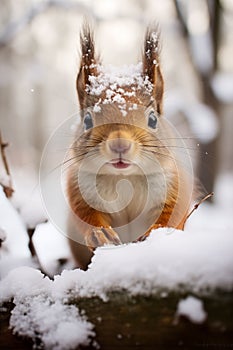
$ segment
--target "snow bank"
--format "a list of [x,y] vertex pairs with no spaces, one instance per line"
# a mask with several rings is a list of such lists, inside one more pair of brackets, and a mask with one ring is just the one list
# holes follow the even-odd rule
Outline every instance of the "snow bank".
[[35,266],[31,258],[30,252],[28,248],[28,237],[26,229],[22,220],[18,213],[11,203],[6,197],[1,186],[0,187],[0,229],[2,233],[0,238],[4,237],[4,241],[2,244],[0,252],[0,278],[2,278],[12,269],[22,265]]
[[6,197],[1,186],[0,187],[0,224],[1,228],[6,234],[6,240],[4,243],[4,245],[13,255],[21,257],[29,257],[30,253],[27,247],[28,241],[28,236],[24,225],[18,213],[12,205],[11,203]]
[[[0,252],[1,260],[6,254],[12,256],[16,259],[25,259],[30,258],[30,253],[28,247],[28,237],[27,232],[22,220],[17,212],[10,202],[6,197],[1,186],[0,187],[0,223],[1,231],[4,232],[5,240],[4,238],[4,243]],[[0,277],[1,275],[1,265],[0,267]]]
[[233,244],[233,236],[232,232],[228,231],[221,232],[217,231],[205,232],[201,230],[199,232],[193,231],[178,231],[167,229],[160,229],[153,232],[146,242],[139,244],[133,244],[120,248],[104,248],[97,250],[89,272],[93,276],[98,288],[111,289],[123,288],[134,294],[148,294],[165,289],[170,291],[179,290],[183,288],[198,292],[210,289],[221,288],[230,290],[233,286],[233,257],[231,253]]
[[[82,316],[74,305],[69,305],[72,300],[77,298],[98,296],[104,300],[108,300],[108,293],[114,291],[125,291],[133,295],[146,295],[155,294],[159,296],[166,291],[188,291],[202,294],[216,289],[231,290],[233,286],[233,257],[232,253],[233,235],[229,230],[222,231],[218,230],[207,232],[203,230],[195,231],[189,230],[185,232],[166,228],[155,230],[146,241],[120,246],[108,246],[97,249],[89,269],[85,272],[78,269],[71,271],[65,271],[59,276],[55,276],[54,282],[44,277],[40,272],[34,269],[26,267],[18,268],[10,272],[0,285],[0,303],[13,298],[16,306],[11,317],[10,324],[14,332],[34,338],[36,333],[48,349],[71,349],[80,344],[87,344],[93,334],[92,325]],[[205,315],[200,304],[191,298],[178,305],[178,315],[186,315],[192,322],[201,322]]]
[[69,247],[68,242],[65,236],[64,236],[53,226],[51,222],[43,223],[37,226],[33,236],[33,241],[40,263],[40,264],[43,269],[49,276],[53,276],[58,273],[58,261],[62,259],[63,261],[67,261],[66,266],[62,265],[62,268],[72,268],[73,265],[71,260]]
[[65,305],[59,300],[52,300],[46,295],[39,295],[33,298],[27,296],[26,301],[17,300],[16,305],[11,315],[10,325],[14,330],[14,332],[34,339],[39,338],[47,349],[54,349],[58,350],[63,349],[74,349],[81,344],[87,346],[90,342],[90,337],[94,335],[92,323],[87,322],[85,317],[81,316],[77,308],[72,305]]
[[[36,248],[36,252],[40,262],[40,266],[51,276],[58,272],[58,259],[66,260],[67,262],[65,266],[67,268],[71,265],[70,256],[67,240],[55,228],[51,223],[44,225],[39,223],[45,221],[38,196],[31,196],[31,200],[28,202],[29,195],[24,197],[28,199],[21,202],[18,200],[19,194],[10,202],[6,197],[0,185],[0,239],[2,242],[0,253],[0,279],[7,275],[8,272],[17,267],[24,266],[38,267],[36,260],[32,259],[28,246],[29,240],[27,230],[27,228],[36,228],[33,237],[33,242]],[[16,206],[17,210],[15,209],[14,205]]]
[[52,291],[55,286],[53,282],[44,276],[37,270],[27,267],[21,267],[10,272],[0,287],[0,300],[3,301],[13,298],[13,301],[16,306],[12,312],[10,322],[10,326],[14,332],[20,335],[29,337],[35,341],[39,339],[44,345],[46,349],[54,349],[58,350],[65,349],[73,349],[80,345],[88,345],[92,336],[94,336],[93,325],[87,321],[85,316],[80,314],[78,308],[73,305],[67,305],[68,298],[54,298]]

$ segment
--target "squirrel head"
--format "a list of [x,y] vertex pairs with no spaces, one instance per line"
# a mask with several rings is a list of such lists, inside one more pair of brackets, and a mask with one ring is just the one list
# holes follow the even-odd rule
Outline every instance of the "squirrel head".
[[[145,36],[142,62],[135,66],[124,67],[120,69],[103,67],[96,53],[92,30],[86,22],[80,35],[81,43],[81,61],[76,83],[78,96],[80,105],[81,125],[77,134],[75,146],[84,157],[87,151],[95,148],[96,155],[102,155],[104,159],[116,169],[127,172],[130,164],[135,161],[144,169],[143,161],[147,163],[159,156],[162,164],[170,159],[164,155],[169,151],[164,147],[162,149],[160,139],[164,139],[168,134],[162,116],[162,110],[164,83],[160,67],[160,49],[159,32],[157,26],[148,28]],[[144,150],[144,157],[141,156]]]
[[[127,97],[127,102],[139,102],[139,104],[146,103],[149,97],[150,101],[153,101],[157,113],[161,115],[162,111],[164,84],[163,78],[160,67],[160,33],[157,25],[155,25],[147,28],[144,41],[144,45],[142,57],[142,65],[140,75],[145,84],[144,88],[150,86],[149,96],[148,96],[148,91],[144,91],[142,84],[138,86],[138,81],[134,81],[126,85],[127,94],[123,97]],[[104,101],[104,96],[108,98],[111,90],[111,80],[108,87],[105,81],[105,83],[102,90],[98,93],[92,89],[94,83],[103,73],[99,57],[96,52],[93,32],[89,24],[85,22],[80,36],[81,48],[81,61],[76,82],[77,91],[81,110],[94,106],[96,102],[96,99]],[[115,86],[115,91],[117,87],[120,96],[121,94],[121,86]],[[120,81],[114,83],[117,85],[124,84],[124,82]]]

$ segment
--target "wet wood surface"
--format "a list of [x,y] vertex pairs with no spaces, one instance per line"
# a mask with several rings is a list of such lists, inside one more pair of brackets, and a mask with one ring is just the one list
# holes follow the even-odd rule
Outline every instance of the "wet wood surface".
[[[107,302],[104,302],[98,298],[75,300],[73,303],[78,305],[79,310],[84,310],[88,320],[95,325],[96,336],[93,343],[87,347],[82,347],[78,349],[96,349],[96,341],[102,350],[131,349],[140,349],[144,350],[165,349],[212,349],[233,348],[233,297],[232,293],[220,293],[202,298],[205,310],[208,314],[207,320],[202,324],[195,324],[184,318],[176,318],[177,305],[180,299],[186,296],[176,294],[161,298],[155,296],[145,297],[140,296],[136,297],[131,297],[124,292],[112,294]],[[12,302],[5,305],[5,311],[1,311],[0,326],[0,349],[32,349],[32,344],[30,340],[18,337],[9,330],[9,323],[10,311],[13,306]]]

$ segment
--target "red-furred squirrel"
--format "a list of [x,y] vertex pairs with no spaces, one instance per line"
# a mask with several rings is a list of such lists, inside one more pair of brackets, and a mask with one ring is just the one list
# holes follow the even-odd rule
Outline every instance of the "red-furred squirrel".
[[67,191],[69,203],[73,213],[69,219],[69,228],[70,246],[74,257],[79,267],[85,269],[89,263],[95,247],[110,244],[118,245],[122,243],[133,241],[148,236],[152,229],[166,226],[183,229],[184,224],[190,204],[191,196],[190,180],[182,162],[176,157],[175,150],[180,147],[175,144],[178,138],[170,125],[162,115],[164,84],[160,66],[159,47],[159,37],[156,28],[150,27],[146,30],[142,64],[120,70],[114,69],[106,69],[101,65],[96,55],[92,31],[89,26],[85,23],[81,36],[81,47],[82,53],[80,67],[77,78],[77,90],[80,106],[80,116],[81,120],[77,128],[73,142],[70,148],[70,158],[72,162],[68,169],[67,184]]

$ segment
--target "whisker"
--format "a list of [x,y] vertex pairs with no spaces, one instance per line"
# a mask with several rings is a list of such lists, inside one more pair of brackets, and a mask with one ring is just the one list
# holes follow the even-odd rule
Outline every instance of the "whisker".
[[176,145],[144,145],[144,147],[153,148],[174,148],[188,150],[196,151],[200,149],[192,147],[184,147]]
[[147,158],[153,161],[154,160],[150,155],[150,157],[148,156],[152,153],[158,156],[165,157],[163,158],[169,159],[174,162],[177,163],[181,164],[184,168],[185,168],[187,164],[183,161],[181,159],[172,157],[170,154],[165,154],[160,152],[150,151],[144,149],[143,151],[142,149],[142,153],[147,156]]
[[[59,164],[48,173],[50,174],[55,171],[60,167],[65,165],[73,160],[79,161],[80,160],[84,160],[82,159],[90,157],[95,154],[93,154],[92,155],[90,151],[86,152],[88,151],[83,151],[83,152],[76,155],[75,156],[65,160],[61,163]],[[94,153],[97,151],[95,150],[92,151],[96,151]]]
[[61,172],[62,170],[62,174],[66,172],[70,167],[78,163],[76,161],[75,159],[72,163],[70,163],[64,167],[62,167]]
[[150,159],[153,160],[153,157],[148,157],[152,153],[156,155],[171,159],[172,161],[176,161],[176,159],[170,155],[155,151],[148,151],[144,149],[143,148],[142,153],[143,153]]
[[49,171],[49,174],[51,174],[55,171],[61,167],[65,164],[75,159],[78,159],[75,157],[73,157],[57,165],[56,167]]
[[159,138],[159,140],[194,140],[195,142],[196,138],[194,137],[184,137],[180,136],[182,137],[173,137]]

